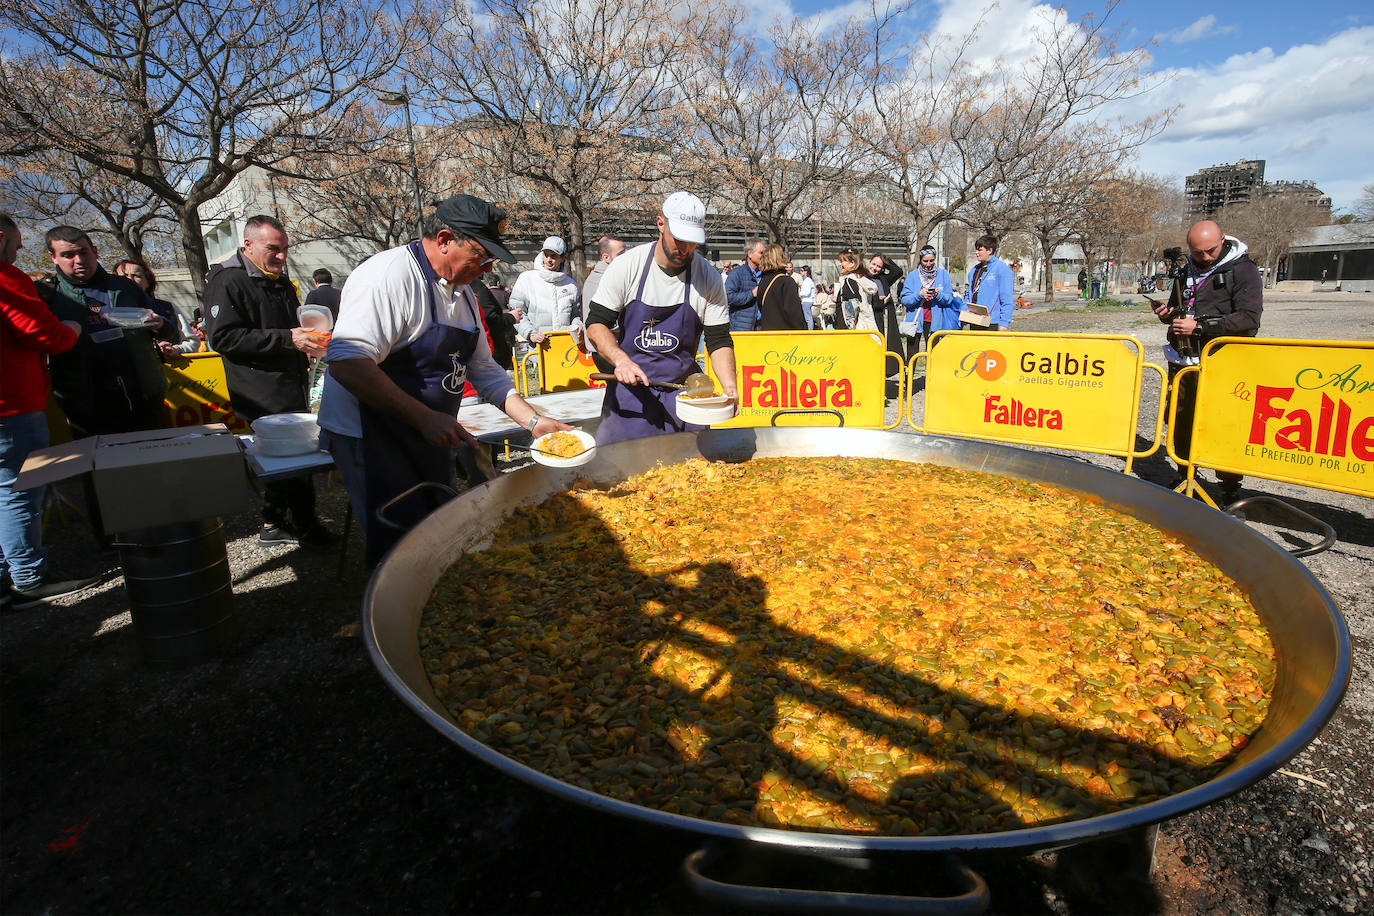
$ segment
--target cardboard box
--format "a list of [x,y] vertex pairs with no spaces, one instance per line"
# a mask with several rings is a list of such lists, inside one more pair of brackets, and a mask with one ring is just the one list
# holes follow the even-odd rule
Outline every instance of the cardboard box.
[[14,485],[18,489],[26,489],[91,472],[106,531],[117,532],[202,519],[242,512],[257,501],[239,440],[222,423],[152,431],[90,437],[30,453]]

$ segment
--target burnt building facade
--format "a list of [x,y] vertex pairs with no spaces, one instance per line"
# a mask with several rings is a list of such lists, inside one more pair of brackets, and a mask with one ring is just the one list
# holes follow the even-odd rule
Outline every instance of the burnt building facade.
[[1248,202],[1263,193],[1264,185],[1265,160],[1242,160],[1236,163],[1209,167],[1187,176],[1185,183],[1185,193],[1188,218],[1194,220],[1215,217],[1223,207]]

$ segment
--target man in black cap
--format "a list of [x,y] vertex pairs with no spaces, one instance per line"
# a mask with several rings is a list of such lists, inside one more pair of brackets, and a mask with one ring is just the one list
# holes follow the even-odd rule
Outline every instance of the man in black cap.
[[[484,397],[537,436],[572,427],[539,413],[517,393],[505,371],[494,361],[469,284],[480,279],[496,258],[513,263],[515,259],[501,242],[505,212],[478,198],[462,194],[445,200],[425,220],[421,239],[373,256],[352,272],[342,291],[340,314],[327,353],[329,371],[318,419],[322,446],[331,451],[364,532],[369,563],[376,563],[400,534],[378,523],[375,509],[420,482],[451,484],[454,472],[453,448],[462,442],[476,447],[476,439],[456,421],[466,379]],[[433,490],[422,490],[389,510],[389,517],[411,527],[443,501]]]

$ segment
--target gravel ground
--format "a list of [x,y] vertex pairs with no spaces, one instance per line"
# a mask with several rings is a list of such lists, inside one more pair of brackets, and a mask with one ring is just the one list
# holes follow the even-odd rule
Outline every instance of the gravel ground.
[[[256,544],[256,509],[224,519],[242,632],[228,656],[179,671],[154,671],[140,663],[115,561],[104,584],[52,607],[6,612],[0,619],[0,830],[4,855],[0,907],[5,912],[700,912],[707,908],[680,883],[677,870],[693,839],[583,811],[538,794],[474,762],[419,721],[381,684],[355,631],[366,572],[355,528],[346,563],[332,550],[261,548]],[[1149,887],[1121,886],[1112,870],[1100,870],[1108,888],[1085,888],[1056,856],[975,861],[990,879],[996,912],[1332,913],[1374,911],[1374,779],[1367,761],[1374,742],[1374,528],[1367,499],[1247,479],[1247,492],[1276,494],[1335,525],[1340,540],[1333,549],[1304,561],[1340,603],[1352,628],[1356,665],[1346,701],[1324,733],[1282,771],[1229,799],[1165,825],[1160,832],[1153,880]],[[1374,296],[1329,293],[1267,297],[1263,335],[1374,340]],[[1037,306],[1017,316],[1017,330],[1128,333],[1140,337],[1155,360],[1163,329],[1142,309],[1059,311]],[[47,531],[56,565],[75,570],[100,561],[79,519],[52,517]],[[344,516],[343,490],[318,478],[322,516],[337,531]],[[907,884],[914,865],[877,862],[869,881]],[[1159,457],[1136,463],[1136,474],[1163,483],[1171,472]],[[1090,456],[1087,461],[1120,468],[1118,459]]]

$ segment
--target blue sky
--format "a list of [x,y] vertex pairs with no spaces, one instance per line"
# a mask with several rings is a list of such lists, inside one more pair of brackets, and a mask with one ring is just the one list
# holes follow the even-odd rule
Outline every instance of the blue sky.
[[[1154,95],[1136,103],[1131,110],[1143,113],[1182,104],[1178,120],[1141,150],[1135,168],[1179,179],[1198,168],[1245,159],[1265,159],[1268,180],[1313,180],[1332,198],[1337,211],[1351,206],[1363,187],[1374,182],[1374,4],[1352,0],[1311,0],[1281,3],[1273,0],[1200,4],[1169,0],[1122,0],[1109,20],[1121,29],[1123,45],[1150,45],[1151,71],[1171,78]],[[1000,0],[979,37],[979,52],[996,54],[999,40],[1007,50],[1015,48],[1025,22],[1044,15],[1046,5],[1029,0]],[[917,5],[914,16],[925,27],[950,34],[964,29],[992,4],[986,0],[927,0]],[[773,18],[787,14],[833,16],[845,10],[860,11],[868,5],[860,0],[845,4],[805,0],[762,0],[755,16]],[[1101,13],[1103,6],[1075,0],[1064,7],[1072,21],[1089,12]]]

